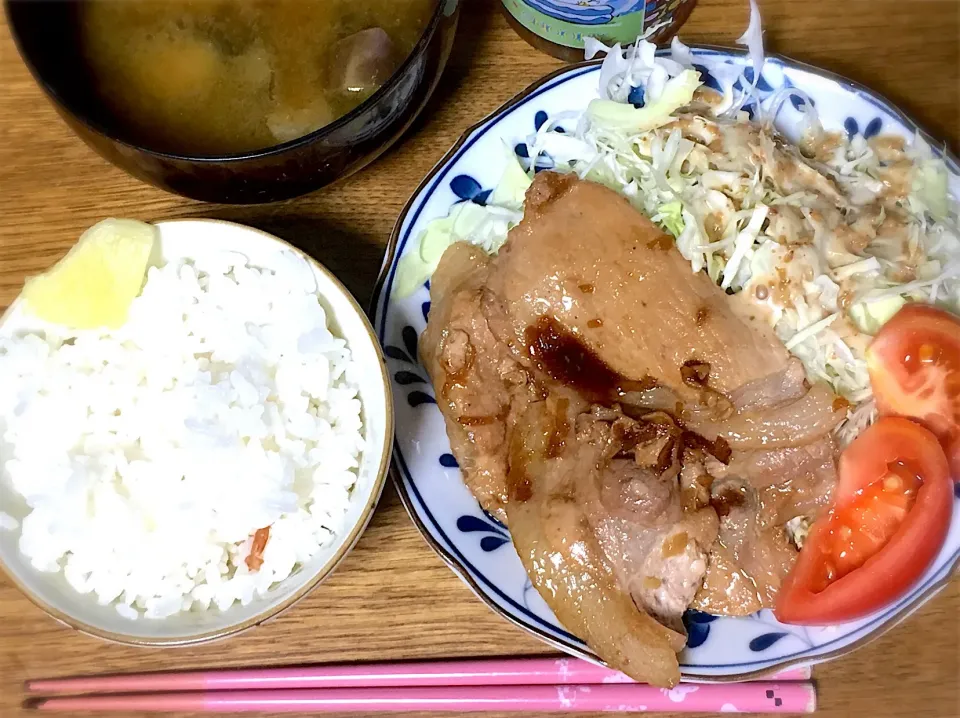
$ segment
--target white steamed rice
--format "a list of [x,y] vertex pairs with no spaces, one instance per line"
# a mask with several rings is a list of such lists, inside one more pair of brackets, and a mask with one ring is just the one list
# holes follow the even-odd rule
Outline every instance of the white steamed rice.
[[[150,269],[142,295],[133,302],[127,323],[116,331],[72,333],[55,329],[0,339],[0,481],[10,482],[31,510],[20,522],[0,510],[0,529],[21,530],[19,548],[37,570],[62,573],[72,587],[130,618],[161,618],[182,611],[246,604],[295,571],[341,531],[364,444],[356,366],[344,341],[330,333],[309,266],[290,252],[277,272],[252,268],[241,255],[225,253],[203,262],[173,262]],[[260,571],[250,572],[245,562],[255,530],[267,526],[271,528]]]

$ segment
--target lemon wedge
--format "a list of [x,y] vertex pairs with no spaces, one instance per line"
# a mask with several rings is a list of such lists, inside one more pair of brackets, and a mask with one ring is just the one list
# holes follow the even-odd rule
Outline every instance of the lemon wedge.
[[129,219],[106,219],[87,229],[67,255],[46,272],[27,281],[22,294],[28,312],[45,321],[62,325],[72,329],[117,328],[125,323],[131,303],[141,290],[148,263],[158,236],[158,230],[153,225]]

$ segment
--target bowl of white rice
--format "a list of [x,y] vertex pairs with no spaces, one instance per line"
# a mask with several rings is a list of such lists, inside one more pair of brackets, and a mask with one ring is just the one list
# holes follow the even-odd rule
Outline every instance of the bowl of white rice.
[[36,318],[19,298],[0,319],[0,564],[12,581],[36,604],[65,624],[103,639],[138,645],[184,645],[225,637],[260,623],[292,605],[327,577],[355,544],[372,515],[386,479],[393,436],[393,409],[382,353],[363,310],[332,273],[290,245],[261,231],[223,221],[187,220],[160,223],[145,281],[122,326],[114,329],[72,330]]

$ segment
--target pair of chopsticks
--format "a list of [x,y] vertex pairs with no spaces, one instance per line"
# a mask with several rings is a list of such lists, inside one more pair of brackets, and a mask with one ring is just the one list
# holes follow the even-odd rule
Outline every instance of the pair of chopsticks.
[[465,660],[154,673],[34,680],[26,683],[27,707],[43,711],[252,712],[331,712],[474,711],[533,712],[629,711],[794,713],[815,711],[816,693],[807,668],[789,670],[762,681],[728,684],[681,684],[670,691],[634,682],[621,673],[573,658],[519,658],[511,659]]

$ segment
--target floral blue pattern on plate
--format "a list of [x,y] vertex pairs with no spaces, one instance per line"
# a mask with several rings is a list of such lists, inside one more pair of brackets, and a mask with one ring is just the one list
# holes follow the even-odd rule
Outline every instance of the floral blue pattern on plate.
[[[422,184],[398,221],[372,303],[375,328],[386,352],[396,395],[396,434],[394,478],[405,505],[428,542],[489,606],[511,621],[570,654],[593,660],[597,659],[580,640],[563,629],[529,581],[504,526],[483,511],[462,482],[426,372],[419,363],[417,341],[429,314],[429,282],[412,296],[401,300],[390,295],[397,262],[402,253],[416,250],[415,239],[429,220],[446,215],[455,203],[465,201],[484,203],[501,175],[500,149],[505,141],[523,161],[526,154],[525,138],[550,118],[562,112],[583,109],[596,94],[598,63],[575,65],[552,74],[467,132]],[[681,656],[681,670],[688,680],[734,680],[788,666],[822,661],[845,653],[896,624],[942,588],[960,561],[960,491],[947,541],[931,569],[906,597],[882,611],[858,621],[826,628],[780,625],[769,610],[741,618],[718,617],[690,610],[684,618],[689,634],[688,646]],[[769,56],[757,84],[761,104],[783,86],[797,87],[811,99],[827,129],[871,137],[883,132],[911,138],[918,127],[885,99],[843,78],[786,59]],[[726,65],[747,65],[744,52],[693,47],[694,60],[709,86],[720,87],[718,77],[730,77],[729,71],[712,74],[711,70]],[[795,140],[804,101],[795,96],[781,108],[776,123],[781,132]],[[960,170],[954,157],[946,156],[952,191],[960,195]],[[926,137],[937,153],[937,143]]]

